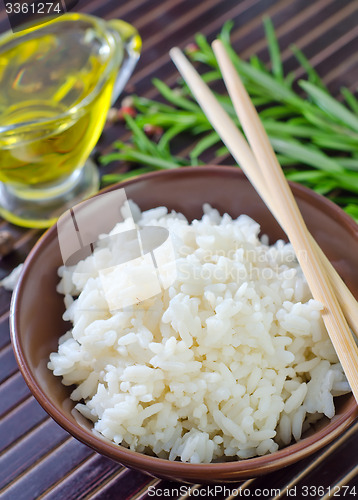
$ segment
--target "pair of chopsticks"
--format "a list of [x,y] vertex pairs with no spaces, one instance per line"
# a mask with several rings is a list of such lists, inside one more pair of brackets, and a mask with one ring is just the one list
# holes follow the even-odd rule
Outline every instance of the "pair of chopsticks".
[[314,298],[323,304],[322,316],[327,330],[357,402],[358,402],[358,348],[348,325],[358,335],[358,303],[309,232],[300,212],[291,190],[276,157],[260,119],[221,41],[216,39],[212,45],[229,94],[248,141],[244,137],[191,64],[177,47],[170,50],[170,56],[212,125],[287,235],[293,247]]

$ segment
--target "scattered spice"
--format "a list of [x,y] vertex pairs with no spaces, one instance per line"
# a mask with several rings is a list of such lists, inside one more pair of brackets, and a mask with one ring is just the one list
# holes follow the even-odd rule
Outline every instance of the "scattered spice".
[[123,102],[127,101],[127,104],[133,103],[132,102],[132,100],[130,96],[129,97],[124,99],[120,108],[119,109],[114,107],[110,108],[107,115],[107,123],[112,124],[114,124],[120,122],[125,122],[125,116],[130,116],[134,118],[137,114],[136,110],[132,105],[123,105]]
[[130,107],[134,108],[134,100],[133,96],[129,95],[129,96],[124,97],[121,102],[121,107]]
[[136,116],[137,112],[135,108],[130,106],[122,106],[118,111],[118,119],[121,121],[125,121],[125,116],[128,115],[132,117],[133,118]]
[[118,113],[118,109],[113,107],[109,109],[107,116],[107,122],[111,124],[113,124],[119,121]]
[[193,54],[199,51],[199,46],[194,42],[192,42],[187,45],[184,50],[187,55]]
[[158,141],[163,134],[163,129],[162,127],[151,124],[145,124],[143,127],[143,129],[147,137],[151,138]]

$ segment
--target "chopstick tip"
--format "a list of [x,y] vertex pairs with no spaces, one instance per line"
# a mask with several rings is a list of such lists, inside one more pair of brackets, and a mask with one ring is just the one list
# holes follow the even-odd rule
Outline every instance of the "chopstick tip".
[[174,59],[183,53],[182,52],[178,47],[174,47],[169,50],[169,54],[172,60],[176,60]]
[[223,45],[221,40],[220,39],[216,39],[212,42],[212,46],[213,48],[218,47]]

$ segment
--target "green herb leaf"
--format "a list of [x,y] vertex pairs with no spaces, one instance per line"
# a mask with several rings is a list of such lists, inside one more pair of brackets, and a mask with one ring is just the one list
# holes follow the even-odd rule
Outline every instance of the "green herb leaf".
[[295,55],[301,65],[307,73],[309,80],[312,84],[325,90],[326,90],[326,87],[322,81],[318,74],[315,70],[311,65],[306,57],[303,53],[298,47],[293,44],[290,47],[292,51]]
[[269,50],[272,68],[272,73],[277,80],[282,81],[284,80],[283,75],[283,68],[281,58],[280,50],[278,42],[273,25],[270,18],[264,17],[263,21]]
[[352,129],[358,132],[358,117],[352,113],[340,103],[332,97],[326,92],[319,88],[315,86],[311,83],[306,81],[300,81],[299,84],[315,102],[331,116]]
[[[319,193],[330,196],[358,221],[358,158],[358,99],[351,91],[344,87],[340,90],[345,102],[340,102],[331,95],[318,74],[301,50],[294,46],[290,48],[307,75],[307,80],[302,79],[298,83],[303,92],[296,92],[295,71],[285,74],[280,52],[279,43],[270,18],[264,18],[264,26],[271,65],[267,65],[256,54],[252,55],[249,62],[242,60],[231,45],[230,37],[234,24],[227,20],[218,36],[222,41],[254,104],[259,109],[259,114],[287,178],[307,185]],[[126,116],[126,124],[131,133],[131,139],[127,144],[119,141],[112,146],[117,150],[102,157],[101,164],[119,161],[145,165],[132,171],[136,175],[151,170],[174,168],[192,164],[201,164],[201,156],[209,153],[224,158],[230,154],[212,128],[205,115],[192,97],[189,89],[180,77],[174,89],[157,79],[152,82],[160,94],[160,99],[156,100],[133,95],[133,102],[138,114],[134,119]],[[199,62],[205,64],[202,79],[217,90],[221,76],[215,56],[207,39],[202,33],[195,37],[196,45],[186,52],[193,62]],[[216,97],[234,121],[239,126],[235,111],[229,97],[216,91]],[[187,148],[185,157],[175,156],[173,152],[185,137],[188,144],[193,135],[198,137],[191,148]],[[163,128],[163,135],[157,142],[147,136],[143,130],[147,124]],[[105,182],[128,178],[131,172],[104,176]]]

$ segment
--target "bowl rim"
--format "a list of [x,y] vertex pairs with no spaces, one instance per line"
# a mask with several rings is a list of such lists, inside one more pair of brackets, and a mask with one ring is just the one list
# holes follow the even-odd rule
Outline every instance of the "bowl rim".
[[[299,441],[284,447],[271,454],[244,459],[238,459],[226,462],[193,464],[185,462],[173,461],[130,450],[88,430],[72,422],[50,401],[27,365],[25,356],[22,349],[22,343],[18,334],[20,326],[19,313],[20,308],[16,306],[21,300],[24,293],[24,284],[31,269],[32,263],[41,253],[42,246],[57,237],[57,228],[55,224],[46,231],[38,240],[27,257],[18,283],[12,295],[10,310],[10,335],[17,363],[24,378],[32,393],[43,408],[57,423],[78,440],[91,447],[102,454],[121,463],[151,472],[160,469],[164,473],[187,476],[213,472],[224,474],[235,474],[235,477],[244,476],[248,473],[264,473],[280,464],[286,466],[323,447],[334,439],[358,417],[358,406],[352,399],[345,414],[335,417],[325,426],[311,435]],[[99,191],[95,196],[131,185],[140,181],[154,178],[158,176],[197,175],[227,173],[234,173],[245,179],[244,173],[238,167],[230,166],[205,165],[198,167],[188,167],[171,170],[150,172],[110,186]],[[289,182],[294,192],[299,198],[317,203],[332,217],[339,218],[341,224],[358,238],[358,226],[352,218],[330,200],[300,184]]]

